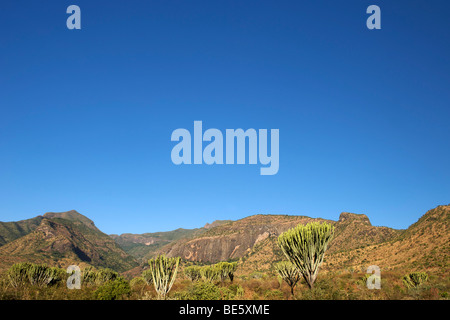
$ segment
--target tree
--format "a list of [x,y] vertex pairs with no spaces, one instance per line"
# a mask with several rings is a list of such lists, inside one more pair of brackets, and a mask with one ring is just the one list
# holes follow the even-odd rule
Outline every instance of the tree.
[[306,225],[299,225],[281,234],[278,238],[278,244],[281,249],[290,262],[296,266],[308,285],[310,289],[313,289],[314,283],[317,277],[318,271],[324,257],[326,249],[334,234],[334,228],[332,225],[325,222],[323,223],[313,222]]
[[212,282],[218,278],[219,276],[220,278],[220,270],[218,266],[216,265],[209,265],[201,267],[201,274],[204,279],[210,282]]
[[288,261],[281,261],[275,265],[275,269],[276,271],[284,281],[288,284],[291,289],[291,295],[294,296],[294,288],[301,278],[301,275],[299,271],[295,265]]
[[164,255],[161,255],[157,257],[149,260],[149,269],[152,275],[153,283],[156,291],[158,295],[158,299],[165,299],[173,284],[175,280],[180,260],[180,257],[169,258]]
[[229,278],[231,282],[233,282],[234,276],[234,272],[236,271],[237,267],[237,263],[235,262],[230,263],[228,262],[220,262],[215,265],[218,267],[221,280],[222,281],[223,281],[227,278]]
[[195,281],[200,279],[201,277],[201,273],[200,271],[201,267],[193,265],[194,266],[189,266],[184,269],[184,273],[191,281]]

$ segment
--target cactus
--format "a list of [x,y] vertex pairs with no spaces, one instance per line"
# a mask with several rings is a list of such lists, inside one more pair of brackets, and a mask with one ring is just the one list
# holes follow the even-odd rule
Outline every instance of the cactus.
[[104,268],[97,270],[93,267],[92,266],[88,266],[83,270],[82,275],[82,283],[89,286],[100,286],[110,281],[113,281],[119,277],[118,273],[113,270],[108,268]]
[[428,274],[424,272],[414,272],[404,275],[402,279],[404,284],[408,289],[420,287],[419,286],[424,283],[428,280]]
[[150,271],[152,275],[153,283],[156,291],[158,295],[158,299],[165,299],[173,284],[175,280],[180,260],[180,257],[173,258],[169,258],[164,255],[161,255],[157,257],[149,260]]
[[200,279],[201,277],[200,267],[195,265],[193,266],[189,266],[184,269],[184,273],[191,281],[195,281]]
[[203,266],[200,271],[201,271],[201,274],[204,279],[210,282],[212,282],[218,278],[219,278],[221,273],[220,270],[217,265],[206,265],[208,266]]
[[142,277],[145,281],[148,284],[146,285],[151,285],[153,282],[153,276],[151,270],[147,269],[142,272]]
[[64,270],[54,267],[50,267],[45,264],[21,263],[17,263],[12,266],[7,272],[7,276],[11,285],[14,287],[18,287],[23,286],[28,284],[34,286],[42,287],[54,284],[60,281],[65,275]]
[[216,265],[219,270],[219,274],[221,281],[223,281],[227,278],[229,278],[231,282],[233,282],[234,276],[234,272],[236,271],[237,267],[237,263],[235,262],[231,263],[227,262],[220,262],[216,264]]
[[301,275],[299,271],[295,265],[288,261],[281,261],[275,265],[275,269],[278,274],[281,278],[283,280],[288,284],[291,290],[291,295],[294,296],[294,288],[301,278]]
[[325,252],[329,243],[332,239],[334,234],[334,227],[326,222],[322,223],[313,222],[306,225],[299,225],[281,234],[278,238],[278,244],[281,249],[290,262],[296,266],[308,285],[310,289],[313,289],[314,283],[317,277],[318,271],[324,257]]

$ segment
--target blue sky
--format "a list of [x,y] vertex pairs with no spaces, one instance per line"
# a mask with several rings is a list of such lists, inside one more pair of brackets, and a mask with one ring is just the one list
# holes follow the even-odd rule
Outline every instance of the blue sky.
[[[0,11],[0,221],[21,220],[50,211],[76,210],[92,219],[106,233],[138,233],[199,227],[216,219],[238,219],[254,214],[296,214],[337,220],[342,211],[368,214],[373,224],[405,229],[429,209],[450,202],[450,62],[450,3],[446,1],[248,1],[171,1],[20,1],[2,0]],[[260,176],[259,165],[174,165],[171,161],[171,132],[179,127],[193,131],[193,120],[203,120],[203,129],[280,129],[280,169],[275,176]],[[66,8],[73,3],[81,7],[82,30],[68,30]],[[382,30],[368,30],[366,8],[373,3],[381,7]]]

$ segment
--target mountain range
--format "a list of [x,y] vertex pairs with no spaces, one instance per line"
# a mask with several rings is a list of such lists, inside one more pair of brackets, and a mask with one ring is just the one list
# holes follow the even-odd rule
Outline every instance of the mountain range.
[[177,229],[172,231],[138,234],[107,235],[98,229],[93,221],[74,210],[57,213],[51,212],[30,219],[14,222],[0,222],[0,270],[7,268],[17,262],[28,261],[66,267],[71,264],[86,265],[110,268],[120,272],[133,270],[138,274],[149,258],[162,253],[172,256],[179,256],[184,260],[199,263],[214,263],[220,261],[238,261],[240,273],[271,270],[274,262],[282,260],[283,256],[276,243],[278,235],[292,227],[314,221],[326,221],[335,227],[335,234],[327,252],[322,269],[332,271],[347,269],[363,269],[374,264],[385,270],[400,268],[416,269],[424,268],[448,275],[449,237],[448,228],[450,216],[450,205],[443,205],[430,210],[406,230],[399,230],[387,227],[373,226],[366,215],[345,212],[341,213],[338,221],[303,216],[281,215],[254,215],[236,221],[228,220],[216,221],[201,228],[191,229]]

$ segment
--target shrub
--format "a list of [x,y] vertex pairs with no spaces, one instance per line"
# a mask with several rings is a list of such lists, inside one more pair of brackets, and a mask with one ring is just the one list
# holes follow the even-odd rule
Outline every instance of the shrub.
[[32,285],[42,287],[53,285],[61,281],[65,276],[64,270],[54,267],[50,267],[45,264],[21,263],[17,263],[10,267],[10,268],[7,272],[7,276],[10,283],[13,287],[20,287],[26,285]]
[[212,283],[207,281],[199,281],[194,283],[189,287],[187,291],[178,295],[178,298],[185,300],[220,300],[221,296],[221,290],[216,286]]
[[202,276],[206,281],[213,282],[213,281],[218,279],[220,275],[220,271],[218,267],[215,265],[206,265],[208,266],[203,266],[200,271]]
[[153,283],[153,278],[151,270],[144,270],[142,273],[142,277],[147,284],[150,285]]
[[131,291],[130,284],[124,278],[120,277],[113,280],[109,281],[105,283],[95,290],[94,295],[96,299],[101,300],[118,300],[130,295]]
[[97,270],[91,266],[88,266],[83,270],[82,275],[82,283],[89,286],[90,285],[99,286],[116,279],[119,277],[118,273],[108,268],[101,269]]
[[408,274],[404,275],[402,279],[405,286],[409,289],[418,287],[424,283],[428,280],[428,276],[427,273],[423,272],[413,272]]
[[237,263],[235,262],[230,263],[228,262],[220,262],[216,264],[216,266],[219,271],[219,276],[221,280],[222,281],[223,281],[227,278],[229,278],[231,282],[233,282],[234,276],[234,272],[236,271],[237,267]]
[[201,271],[200,273],[201,267],[197,266],[193,265],[195,266],[189,266],[184,269],[184,273],[191,281],[195,281],[201,279]]
[[291,262],[287,261],[281,261],[275,265],[275,269],[280,277],[289,285],[291,291],[291,295],[294,296],[294,288],[301,278],[301,275],[298,269]]

